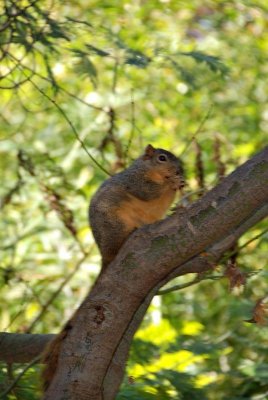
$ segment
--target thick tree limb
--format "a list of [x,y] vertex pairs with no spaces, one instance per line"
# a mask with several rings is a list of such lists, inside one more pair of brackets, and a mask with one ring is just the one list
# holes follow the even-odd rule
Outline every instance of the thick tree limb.
[[[205,272],[211,268],[211,263],[217,262],[220,258],[237,240],[242,234],[268,215],[268,204],[266,204],[240,225],[229,235],[224,238],[219,242],[214,244],[207,252],[210,256],[206,258],[198,256],[189,261],[185,264],[177,268],[154,288],[151,291],[136,312],[128,328],[122,338],[112,359],[108,370],[104,380],[104,399],[109,400],[113,399],[117,392],[123,377],[127,358],[133,336],[141,322],[148,307],[154,295],[157,294],[159,288],[175,277],[194,272]],[[30,362],[40,355],[46,345],[55,335],[24,334],[0,333],[0,361],[10,363],[21,363]]]
[[124,375],[126,363],[132,339],[143,318],[152,299],[158,292],[160,288],[174,278],[180,276],[190,273],[200,273],[205,272],[211,269],[211,263],[216,263],[227,250],[233,246],[242,234],[260,221],[268,216],[268,204],[266,204],[257,211],[227,236],[217,243],[214,243],[208,250],[209,257],[205,258],[198,255],[191,260],[178,267],[170,274],[153,288],[147,296],[144,302],[140,306],[136,312],[129,326],[124,335],[123,335],[107,371],[104,381],[103,396],[105,400],[113,400],[118,390]]
[[23,363],[30,362],[40,354],[48,343],[56,335],[50,334],[43,335],[41,334],[24,334],[8,333],[2,332],[0,335],[0,361],[3,361],[7,363]]
[[[159,293],[158,289],[177,276],[181,276],[189,273],[198,272],[207,272],[211,267],[211,262],[217,262],[221,255],[233,245],[242,234],[264,218],[268,216],[268,204],[261,208],[229,235],[223,239],[219,243],[215,243],[208,251],[210,255],[208,259],[198,256],[177,268],[154,288],[148,295],[135,314],[129,327],[118,346],[105,378],[105,380],[115,383],[116,374],[113,370],[113,364],[116,370],[120,369],[121,373],[124,374],[124,368],[128,352],[132,337],[140,323],[152,298],[155,294]],[[41,354],[46,346],[56,335],[54,334],[28,334],[0,332],[0,362],[13,363],[26,363],[30,362]],[[110,391],[112,385],[107,385]],[[122,347],[125,349],[121,355]],[[114,376],[109,378],[109,374]]]
[[[132,338],[144,315],[148,307],[153,296],[157,293],[158,289],[173,278],[187,273],[200,272],[204,272],[211,268],[211,263],[216,262],[227,249],[231,247],[236,240],[247,230],[268,214],[267,177],[267,160],[265,158],[248,168],[248,162],[244,179],[249,179],[248,176],[252,170],[262,171],[261,175],[263,180],[257,183],[258,188],[255,187],[252,196],[243,197],[243,206],[247,199],[253,198],[238,215],[240,223],[234,224],[234,226],[228,225],[227,233],[221,236],[220,240],[211,240],[210,247],[206,249],[206,253],[209,254],[209,258],[200,257],[198,254],[182,263],[177,267],[170,271],[170,266],[166,268],[166,275],[152,286],[148,294],[142,299],[138,293],[132,298],[137,305],[137,296],[140,300],[140,304],[131,316],[125,329],[120,336],[114,351],[109,358],[106,371],[103,375],[103,392],[105,400],[112,400],[116,393],[123,377],[125,363]],[[0,360],[10,363],[15,362],[28,362],[37,356],[43,349],[46,344],[54,335],[48,335],[12,334],[2,333],[0,337]],[[157,239],[166,237],[169,233],[170,229],[174,230],[173,221],[170,228],[171,221],[178,219],[178,232],[185,228],[189,230],[195,235],[195,228],[191,214],[196,205],[195,203],[190,209],[186,210],[187,215],[184,214],[176,215],[159,224],[141,229],[143,239],[146,230],[147,232],[146,236],[151,234],[151,244]],[[108,313],[111,308],[108,308],[107,300],[98,302],[103,308],[103,321],[99,322],[98,317],[98,309],[93,302],[88,317],[91,323],[95,324],[96,329],[108,319],[114,316]],[[130,271],[129,273],[140,285],[139,275],[133,274],[136,269],[136,264],[131,245],[132,239],[131,237],[117,257],[122,257],[122,252],[126,252],[122,259],[127,268],[129,264],[129,251],[131,255]],[[121,272],[125,276],[120,276],[120,270],[117,267],[118,261],[114,261],[114,269],[112,272],[122,285],[122,281],[126,285],[121,287],[123,292],[120,295],[124,296],[123,288],[128,286],[128,282],[125,281],[127,275],[125,270]],[[101,284],[107,290],[107,281],[104,274],[96,284],[94,289]],[[141,245],[139,249],[140,253],[136,252],[139,260],[144,251]],[[224,203],[231,199],[220,196],[220,200]],[[139,240],[138,233],[135,234],[134,240]],[[184,219],[184,225],[182,228],[180,219]],[[101,398],[100,390],[99,393],[94,398]],[[93,398],[92,394],[82,398]],[[214,204],[213,210],[219,212]],[[161,241],[158,249],[162,251]],[[110,293],[114,299],[114,296],[109,286]],[[203,200],[197,202],[203,206]],[[144,274],[148,280],[148,275],[144,270]],[[208,220],[210,220],[210,213],[207,214]],[[248,216],[243,217],[246,210]],[[175,248],[174,257],[178,253]],[[109,320],[107,328],[111,327]],[[178,259],[184,257],[179,254]],[[247,205],[252,204],[252,209]],[[200,215],[200,207],[197,214]],[[136,293],[135,288],[133,288],[134,294]],[[263,155],[267,154],[265,149]],[[156,251],[154,245],[152,250]],[[251,190],[251,185],[247,187]],[[157,225],[157,230],[153,229]],[[202,247],[202,252],[206,247]],[[147,265],[150,269],[151,264]],[[130,296],[126,299],[131,300]],[[202,212],[205,209],[201,207]],[[154,270],[155,274],[158,270]],[[86,309],[84,305],[83,311]],[[91,345],[90,339],[88,342]]]
[[[190,207],[183,213],[179,213],[163,221],[143,228],[134,233],[122,248],[115,260],[99,278],[73,319],[67,336],[62,344],[56,375],[45,396],[46,400],[58,398],[99,400],[103,398],[103,385],[111,364],[111,360],[115,354],[122,339],[129,328],[136,312],[146,300],[148,293],[173,273],[180,264],[184,271],[189,261],[216,242],[229,235],[245,222],[257,211],[268,203],[268,147],[251,160],[239,168],[219,185]],[[198,265],[190,272],[196,272]]]

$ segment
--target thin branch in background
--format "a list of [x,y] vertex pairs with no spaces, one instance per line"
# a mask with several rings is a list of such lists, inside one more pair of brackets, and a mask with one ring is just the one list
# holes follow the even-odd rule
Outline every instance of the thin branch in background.
[[77,237],[77,231],[76,227],[74,223],[74,215],[72,211],[64,204],[64,201],[61,195],[52,188],[45,184],[41,182],[39,182],[40,187],[46,198],[50,206],[50,208],[56,212],[68,230],[78,243],[79,241]]
[[109,123],[109,125],[108,130],[105,136],[102,140],[100,145],[99,148],[99,149],[102,153],[103,151],[109,143],[114,141],[114,134],[115,122],[116,116],[115,111],[113,107],[110,107],[108,111]]
[[265,229],[260,233],[254,236],[254,237],[250,239],[242,245],[238,246],[238,250],[240,251],[244,248],[248,246],[249,244],[258,239],[267,233],[268,233],[268,228],[266,229]]
[[[13,56],[10,52],[6,51],[6,61],[5,59],[7,72],[3,75],[0,76],[0,80],[4,80],[5,79],[11,82],[12,82],[12,86],[1,86],[1,89],[6,90],[17,89],[21,87],[24,83],[28,82],[30,78],[32,78],[35,74],[35,69],[33,68],[29,70],[30,74],[29,76],[25,74],[25,72],[21,69],[22,63],[22,62],[28,55],[28,53],[25,51],[21,58],[19,59]],[[19,69],[21,72],[20,76],[20,80],[18,82],[18,77],[16,83],[15,80],[11,78],[13,77],[13,72],[18,72]],[[31,55],[31,59],[30,61],[32,65],[35,65],[35,56],[34,54],[30,54]],[[24,76],[24,78],[21,77]]]
[[[103,108],[96,106],[80,98],[74,94],[65,89],[57,84],[60,91],[67,94],[69,96],[73,98],[79,102],[89,107],[90,108],[106,113],[108,112]],[[38,75],[40,77],[37,73],[36,75]],[[45,77],[42,78],[45,79]]]
[[169,288],[160,290],[157,293],[157,295],[161,295],[176,291],[181,290],[188,287],[195,285],[200,282],[206,280],[216,280],[220,279],[224,277],[224,275],[213,276],[213,275],[205,277],[202,277],[202,274],[197,274],[197,276],[192,280],[186,283],[178,285],[175,285]]
[[205,192],[205,184],[204,177],[205,175],[204,170],[204,166],[202,158],[202,150],[201,146],[197,141],[196,139],[193,140],[195,152],[195,167],[196,177],[198,185],[198,189],[201,191],[202,191],[200,195]]
[[[25,57],[25,55],[20,59],[16,59],[12,61],[9,60],[10,56],[10,54],[7,50],[6,52],[6,56],[9,56],[4,60],[5,62],[2,61],[2,65],[5,69],[4,70],[5,72],[0,75],[0,80],[7,79],[13,72],[17,72],[16,71],[19,66],[21,62]],[[10,77],[9,80],[11,80]],[[11,62],[12,64],[9,63]]]
[[[59,106],[57,102],[35,84],[35,82],[31,79],[34,73],[36,74],[34,75],[40,76],[34,72],[33,70],[33,74],[31,76],[27,77],[27,81],[29,81],[35,88],[36,89],[55,106],[67,122],[79,143],[94,164],[98,166],[104,173],[110,176],[111,174],[96,160],[88,150],[85,144],[81,138],[80,138],[79,134],[71,120],[68,117],[65,111]],[[87,102],[81,101],[90,107],[96,108],[97,109],[103,111],[103,109],[98,107],[93,106],[87,103]],[[68,93],[70,96],[75,97],[78,101],[78,98],[72,94]],[[47,80],[51,83],[53,83],[50,79],[46,79]],[[20,68],[25,68],[21,64]],[[68,92],[64,90],[66,93]],[[25,74],[24,70],[23,73]],[[44,77],[42,78],[45,79]]]
[[20,309],[16,313],[10,320],[8,324],[3,330],[4,332],[8,331],[17,318],[25,312],[25,310],[27,307],[30,299],[28,300],[27,290],[24,290],[24,292],[22,296],[21,297]]
[[17,3],[17,2],[12,3],[13,8],[15,6],[18,11],[16,13],[12,12],[13,13],[8,12],[8,8],[5,2],[5,7],[6,13],[4,14],[8,17],[5,23],[0,26],[0,32],[2,32],[8,28],[15,19],[25,13],[27,9],[34,6],[38,1],[39,0],[32,0],[34,1],[30,1],[28,5],[27,5],[22,8],[21,9]]
[[248,246],[251,243],[257,240],[268,232],[268,227],[261,232],[253,237],[247,241],[242,245],[239,246],[239,245],[232,247],[231,251],[229,251],[220,259],[221,263],[228,261],[232,256],[236,257],[236,254],[240,254],[241,250]]
[[214,151],[213,159],[216,165],[218,182],[220,182],[224,177],[226,173],[226,170],[225,165],[222,161],[221,156],[221,142],[219,137],[220,136],[216,134],[214,138],[213,153]]
[[103,152],[110,142],[111,143],[112,143],[114,147],[117,158],[114,169],[115,171],[119,166],[120,168],[125,165],[124,164],[123,151],[121,141],[116,137],[115,133],[115,129],[116,113],[113,107],[110,107],[108,112],[109,120],[109,125],[107,133],[103,139],[99,147],[99,149],[102,153],[103,155]]
[[[2,63],[5,59],[9,52],[10,47],[12,42],[14,31],[13,27],[11,25],[11,29],[9,31],[9,37],[5,39],[7,40],[4,42],[3,40],[1,47],[1,53],[2,53],[0,57],[0,62]],[[1,76],[0,74],[0,78],[1,80]]]
[[74,125],[67,115],[65,111],[59,106],[57,102],[48,95],[34,83],[32,79],[28,79],[34,87],[46,98],[55,106],[64,118],[70,127],[76,138],[82,147],[93,163],[97,166],[106,174],[110,176],[111,175],[92,155],[88,150],[85,144],[80,137]]
[[[204,280],[216,280],[227,277],[225,276],[227,275],[214,275],[205,277],[199,274],[197,274],[197,275],[194,279],[189,282],[183,284],[175,285],[169,288],[160,290],[157,293],[157,295],[161,295],[180,290],[194,285]],[[221,259],[221,263],[226,261],[232,257],[233,255],[235,258],[238,252],[239,251],[247,246],[254,241],[257,240],[266,233],[268,232],[268,228],[267,228],[260,233],[249,240],[244,244],[240,246],[233,246],[232,249],[231,253],[229,252],[224,255]],[[246,277],[254,275],[260,272],[258,271],[251,271],[244,274]]]
[[200,123],[196,131],[195,132],[186,143],[185,147],[182,152],[181,151],[180,157],[182,157],[189,147],[194,140],[202,130],[205,124],[210,117],[212,113],[213,109],[213,104],[211,104],[208,110],[203,118]]
[[24,183],[22,179],[19,179],[13,187],[0,199],[0,210],[1,210],[7,205],[11,203],[14,195],[18,193]]
[[7,389],[0,393],[0,398],[5,398],[15,387],[23,376],[27,371],[29,369],[39,361],[41,357],[41,355],[39,355],[33,359],[30,363],[26,365],[23,369],[14,380],[7,388]]
[[37,228],[35,229],[27,232],[19,236],[17,236],[15,240],[8,244],[1,246],[0,245],[0,250],[3,251],[9,250],[15,247],[18,243],[20,241],[31,236],[37,235],[38,234],[44,231],[45,230],[41,228]]
[[42,309],[40,312],[25,331],[25,333],[30,333],[36,325],[42,318],[43,316],[46,312],[48,308],[59,295],[67,284],[73,277],[76,274],[83,263],[90,254],[93,248],[93,246],[92,246],[89,251],[85,254],[83,256],[77,263],[74,268],[72,272],[68,275],[64,279],[59,286],[48,300],[42,307]]
[[45,198],[49,205],[51,210],[55,211],[67,230],[69,231],[79,246],[80,249],[83,254],[87,254],[85,250],[77,235],[77,230],[74,221],[75,220],[74,215],[70,208],[66,205],[62,196],[52,187],[45,183],[43,179],[37,174],[36,167],[33,161],[29,155],[24,151],[20,150],[18,153],[18,157],[19,165],[31,175],[35,178],[42,192],[45,196]]
[[115,149],[115,153],[117,157],[117,164],[119,164],[119,166],[123,166],[124,164],[123,155],[123,151],[121,142],[115,135],[114,130],[115,132],[115,127],[116,115],[115,110],[112,108],[110,108],[109,116],[110,120],[110,125],[108,135],[109,136],[111,141],[113,144]]
[[83,20],[78,20],[74,18],[68,17],[67,18],[68,20],[75,23],[84,25],[90,28],[94,28],[92,27],[94,26],[87,21]]
[[[3,141],[10,139],[16,135],[21,131],[26,123],[28,116],[28,114],[25,114],[23,120],[14,128],[13,132],[8,133],[6,136],[0,137],[0,142]],[[0,114],[0,116],[4,122],[5,123],[11,126],[11,125],[15,125],[13,124],[11,124],[3,115],[3,111],[1,116]]]
[[30,301],[31,300],[33,299],[40,307],[41,308],[43,307],[43,303],[40,297],[40,292],[36,293],[33,287],[25,280],[20,276],[18,278],[18,282],[22,284],[26,287],[26,290],[32,294],[29,297]]
[[[90,108],[97,110],[95,111],[100,111],[106,113],[108,112],[103,108],[92,104],[80,98],[76,95],[70,92],[66,89],[61,86],[56,82],[57,87],[60,91],[64,93]],[[32,74],[49,83],[52,85],[56,83],[51,80],[52,79],[41,74],[35,70],[26,65],[21,62],[20,63],[20,67],[30,72],[32,72]],[[14,55],[10,54],[9,55],[9,56],[18,62],[19,61]]]
[[129,150],[131,146],[135,133],[136,126],[135,113],[135,108],[134,95],[134,91],[132,87],[131,92],[131,114],[131,130],[128,142],[125,150],[124,157],[125,163],[127,162]]
[[118,59],[115,59],[114,69],[113,74],[112,91],[113,94],[116,94],[117,81],[118,77],[118,71],[119,63]]
[[0,89],[3,90],[13,90],[17,89],[22,85],[25,83],[30,81],[30,77],[25,78],[18,82],[15,82],[9,77],[7,78],[6,79],[12,82],[12,85],[8,86],[4,86],[0,85]]
[[[63,289],[74,276],[78,271],[82,264],[91,253],[93,248],[93,245],[86,254],[80,259],[77,263],[71,273],[65,277],[58,287],[46,303],[42,304],[39,298],[38,302],[42,308],[40,312],[32,322],[25,332],[26,333],[30,333],[35,326],[43,316],[49,307],[54,301],[62,291]],[[7,331],[14,322],[25,310],[27,306],[28,301],[26,293],[23,299],[22,304],[20,309],[15,315],[12,319],[9,324],[3,331]],[[27,288],[32,290],[32,288],[23,281]]]
[[[30,106],[27,97],[27,91],[22,87],[20,87],[19,90],[17,88],[16,93],[16,98],[19,103],[21,108],[24,110],[26,115],[28,114],[33,115],[33,114],[37,115],[39,113],[43,114],[47,114],[53,109],[53,105],[51,104],[43,106],[43,104],[39,109],[35,108],[31,109],[32,103]],[[33,106],[36,107],[36,105]]]

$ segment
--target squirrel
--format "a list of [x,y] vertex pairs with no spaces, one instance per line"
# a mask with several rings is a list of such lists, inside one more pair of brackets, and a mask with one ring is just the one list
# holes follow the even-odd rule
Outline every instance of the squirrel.
[[[132,231],[143,225],[152,223],[162,218],[175,198],[176,192],[184,186],[183,169],[182,162],[173,154],[163,149],[155,148],[149,144],[145,149],[144,154],[134,161],[130,167],[106,180],[100,187],[92,198],[89,209],[89,218],[94,238],[99,248],[102,258],[102,271],[110,264],[117,254],[120,248]],[[61,344],[72,328],[74,315],[66,324],[62,331],[48,345],[43,354],[43,361],[46,365],[42,374],[44,390],[47,390],[52,380],[57,367]]]
[[172,153],[163,149],[155,148],[149,144],[145,149],[144,153],[137,159],[128,168],[106,180],[101,186],[91,200],[89,211],[89,219],[93,235],[101,254],[102,260],[102,271],[106,268],[116,256],[120,248],[131,232],[143,225],[152,223],[163,218],[175,197],[176,191],[184,186],[183,169],[182,162]]

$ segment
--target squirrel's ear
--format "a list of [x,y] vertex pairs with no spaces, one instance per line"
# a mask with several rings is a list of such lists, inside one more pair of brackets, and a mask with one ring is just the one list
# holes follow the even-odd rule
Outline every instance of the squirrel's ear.
[[147,159],[152,158],[155,152],[155,148],[150,144],[148,144],[145,149],[145,152],[143,156],[143,159]]

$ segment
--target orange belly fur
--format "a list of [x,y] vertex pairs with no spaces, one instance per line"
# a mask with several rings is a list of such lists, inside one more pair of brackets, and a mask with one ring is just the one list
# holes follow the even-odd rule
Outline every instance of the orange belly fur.
[[127,230],[130,231],[141,226],[145,224],[149,224],[159,220],[163,218],[174,199],[176,194],[177,193],[173,190],[168,189],[162,196],[156,199],[149,201],[145,201],[138,199],[130,194],[128,200],[120,204],[120,209],[116,210],[116,213],[118,217],[124,224]]

